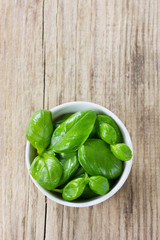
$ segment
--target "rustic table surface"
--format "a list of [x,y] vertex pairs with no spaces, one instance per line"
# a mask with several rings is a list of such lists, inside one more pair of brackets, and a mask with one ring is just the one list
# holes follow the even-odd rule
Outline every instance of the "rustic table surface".
[[[1,98],[0,105],[0,145],[1,149],[0,166],[0,191],[1,195],[0,204],[0,239],[7,240],[80,240],[84,239],[97,240],[133,240],[155,240],[160,239],[160,121],[160,87],[160,0],[121,0],[117,1],[97,0],[0,0],[0,12],[1,16],[0,29],[0,94]],[[97,206],[86,208],[72,208],[59,205],[46,198],[33,184],[27,172],[25,161],[25,148],[26,144],[25,131],[29,118],[34,111],[44,108],[49,109],[62,103],[78,100],[91,101],[103,105],[115,113],[124,123],[131,134],[134,150],[134,158],[132,171],[127,181],[121,190],[112,198]]]

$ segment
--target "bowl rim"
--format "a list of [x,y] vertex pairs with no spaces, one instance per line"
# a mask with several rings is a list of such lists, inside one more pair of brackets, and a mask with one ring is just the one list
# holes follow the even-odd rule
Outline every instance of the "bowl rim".
[[[127,179],[131,170],[133,159],[133,155],[131,160],[124,162],[125,166],[122,174],[116,185],[106,194],[95,199],[83,202],[78,203],[74,202],[69,202],[62,199],[62,200],[54,196],[47,190],[40,186],[33,178],[30,174],[29,172],[30,164],[29,157],[30,145],[31,145],[27,139],[26,150],[26,164],[28,172],[32,180],[38,189],[46,196],[53,201],[54,201],[62,205],[68,206],[71,207],[87,207],[99,204],[99,203],[103,202],[111,197],[117,192],[118,192],[123,185]],[[133,147],[131,139],[129,133],[127,129],[120,119],[112,112],[108,109],[98,104],[92,102],[84,101],[75,101],[73,102],[69,102],[56,106],[50,110],[52,113],[52,119],[53,117],[53,113],[57,111],[59,111],[67,107],[74,106],[82,104],[87,106],[88,104],[88,111],[89,109],[89,104],[93,109],[95,106],[96,110],[97,108],[103,112],[107,115],[113,118],[120,128],[123,129],[123,136],[124,134],[127,140],[127,144],[131,149],[133,154]]]

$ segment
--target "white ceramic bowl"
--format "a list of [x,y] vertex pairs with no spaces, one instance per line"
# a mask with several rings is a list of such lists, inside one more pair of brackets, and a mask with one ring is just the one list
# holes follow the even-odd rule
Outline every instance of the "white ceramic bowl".
[[[72,207],[86,207],[95,205],[104,201],[113,196],[122,186],[128,177],[129,174],[131,169],[132,163],[132,158],[130,161],[124,162],[124,169],[122,174],[117,183],[106,195],[94,197],[95,198],[84,200],[76,200],[72,202],[70,202],[63,200],[60,194],[52,192],[49,191],[40,186],[31,176],[32,180],[39,190],[50,199],[60,204]],[[119,118],[110,111],[104,107],[100,106],[100,105],[89,102],[83,102],[77,101],[79,102],[71,102],[60,105],[55,107],[56,108],[51,109],[52,114],[52,118],[55,119],[64,114],[69,113],[74,113],[78,111],[85,110],[94,110],[99,114],[104,114],[109,116],[116,122],[120,129],[123,136],[124,142],[131,148],[132,152],[133,150],[131,139],[129,134],[126,128]],[[31,164],[33,160],[36,155],[36,151],[35,150],[27,140],[26,151],[26,159],[27,169],[29,170]]]

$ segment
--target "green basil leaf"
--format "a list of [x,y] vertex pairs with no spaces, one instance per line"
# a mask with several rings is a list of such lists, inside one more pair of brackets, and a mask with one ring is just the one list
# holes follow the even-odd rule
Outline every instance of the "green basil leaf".
[[87,111],[81,111],[74,114],[70,116],[67,120],[57,127],[52,136],[50,148],[52,148],[55,152],[60,153],[64,152],[64,153],[76,151],[87,139],[92,130],[93,127],[95,122],[96,116],[96,115],[95,111],[89,110]]
[[116,132],[114,128],[110,125],[106,123],[100,122],[99,123],[96,128],[97,130],[97,134],[99,138],[100,138],[109,144],[113,144],[117,142],[118,137]]
[[61,116],[53,122],[54,129],[55,128],[56,128],[62,123],[69,118],[72,114],[73,113],[68,113],[70,114],[65,114]]
[[85,188],[87,183],[85,179],[86,178],[78,178],[76,179],[75,179],[69,182],[63,189],[62,195],[63,199],[68,200],[66,201],[71,201],[76,199],[81,196]]
[[128,145],[127,145],[123,143],[119,144],[111,145],[110,147],[112,152],[115,156],[117,158],[123,161],[127,161],[131,159],[132,157],[132,152]]
[[63,168],[61,164],[57,158],[52,154],[48,153],[44,153],[40,156],[37,156],[33,161],[29,170],[31,175],[40,185],[49,190],[51,190],[55,189],[58,185],[62,176]]
[[76,152],[72,152],[68,153],[57,153],[58,159],[67,159],[72,157],[76,155],[77,153],[78,152],[74,153]]
[[34,148],[36,148],[39,154],[43,153],[44,151],[50,143],[51,138],[53,130],[52,117],[52,115],[50,111],[46,110],[39,110],[32,115],[29,121],[26,131],[26,136],[28,140]]
[[90,176],[89,182],[89,186],[91,190],[97,194],[101,195],[105,195],[109,190],[109,184],[108,179],[102,176],[92,176],[91,178]]
[[59,183],[59,186],[62,185],[67,182],[76,171],[78,169],[79,165],[78,156],[77,158],[77,153],[73,153],[75,154],[70,157],[65,159],[61,159],[60,161],[63,167],[63,174]]
[[[120,130],[118,126],[112,118],[108,116],[104,115],[98,115],[96,121],[95,125],[96,127],[96,131],[97,135],[105,141],[110,144],[118,143],[122,142],[122,135]],[[105,133],[102,134],[102,130],[104,130],[104,132],[106,127],[106,136],[107,135],[109,134],[108,130],[107,125],[102,125],[105,123],[111,126],[113,128],[112,131],[110,127],[110,132],[114,132],[113,131],[114,128],[115,132],[111,134],[116,135],[113,137],[113,141],[109,142],[105,140],[108,138],[102,136],[105,135]],[[98,129],[101,128],[101,131]],[[107,133],[108,131],[108,134]]]
[[99,139],[88,139],[81,147],[78,151],[78,158],[81,165],[88,174],[92,176],[103,176],[109,178],[107,179],[112,179],[116,178],[120,176],[123,170],[123,165],[121,161],[114,156],[110,150],[109,145],[107,144],[103,141]]

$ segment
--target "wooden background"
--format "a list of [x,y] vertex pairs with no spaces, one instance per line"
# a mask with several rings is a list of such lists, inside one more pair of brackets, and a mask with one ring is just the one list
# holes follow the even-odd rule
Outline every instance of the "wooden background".
[[[160,77],[160,0],[43,0],[0,0],[0,108],[1,112],[0,117],[0,191],[1,195],[0,204],[0,239],[7,240],[79,240],[83,239],[92,240],[155,240],[160,239],[160,113],[159,83]],[[55,203],[43,196],[34,185],[28,175],[25,163],[25,148],[26,142],[25,131],[29,118],[34,111],[44,108],[49,109],[62,103],[77,100],[93,101],[110,109],[124,122],[131,135],[134,148],[134,159],[132,171],[127,181],[121,190],[110,199],[96,206],[82,209],[65,207]]]

